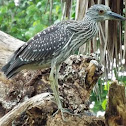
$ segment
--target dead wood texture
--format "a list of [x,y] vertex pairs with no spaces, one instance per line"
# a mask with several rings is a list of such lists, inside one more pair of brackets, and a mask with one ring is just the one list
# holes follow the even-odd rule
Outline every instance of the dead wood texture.
[[109,90],[109,96],[108,103],[105,116],[106,120],[106,122],[107,126],[126,126],[126,100],[125,91],[125,87],[123,85],[119,85],[117,81],[116,81],[112,83]]
[[[46,108],[44,107],[49,105],[50,106],[52,105],[48,104],[53,102],[48,102],[48,100],[51,100],[52,96],[48,93],[43,93],[38,95],[37,95],[33,97],[30,99],[29,99],[22,103],[17,105],[18,106],[16,106],[4,116],[0,119],[0,126],[9,126],[15,119],[16,118],[19,116],[29,108],[30,109],[37,106],[39,108],[40,105],[42,109],[43,108]],[[47,115],[48,114],[48,110],[46,110]],[[50,113],[52,112],[50,111],[49,111]],[[45,116],[44,120],[46,118]],[[34,114],[33,116],[35,116]]]

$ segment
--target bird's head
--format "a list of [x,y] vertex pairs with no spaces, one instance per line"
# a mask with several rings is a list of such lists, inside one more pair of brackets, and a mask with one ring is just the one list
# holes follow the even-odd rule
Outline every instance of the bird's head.
[[126,20],[126,18],[125,18],[118,14],[111,11],[109,7],[101,4],[98,4],[91,6],[86,13],[86,16],[88,16],[92,18],[94,20],[98,22],[106,20]]

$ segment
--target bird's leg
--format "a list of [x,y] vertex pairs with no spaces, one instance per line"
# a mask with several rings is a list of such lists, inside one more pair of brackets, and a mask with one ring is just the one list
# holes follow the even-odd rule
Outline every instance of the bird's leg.
[[[61,113],[63,120],[65,120],[66,121],[64,117],[63,113],[67,113],[73,115],[73,113],[69,112],[68,109],[62,107],[62,104],[59,96],[59,101],[60,103],[58,107],[58,108],[61,112]],[[57,64],[55,68],[56,68],[55,73],[55,83],[56,81],[55,85],[56,83],[56,88],[59,93],[58,85],[58,81],[59,75],[60,65]],[[56,114],[58,112],[57,110]]]
[[60,65],[58,65],[54,68],[56,68],[55,71],[55,75],[56,87],[58,91],[58,81],[59,75]]
[[[60,100],[58,88],[58,78],[57,73],[58,75],[59,69],[61,67],[57,66],[59,67],[56,67],[56,63],[54,62],[52,62],[51,66],[51,70],[49,78],[51,83],[51,87],[53,91],[56,102],[58,106],[58,109],[61,110],[62,109],[62,105]],[[55,68],[56,68],[56,69],[55,70]]]
[[54,62],[52,62],[50,75],[49,78],[51,83],[51,87],[53,91],[54,95],[58,108],[58,110],[52,115],[55,115],[60,109],[62,117],[62,118],[65,122],[66,121],[63,114],[64,113],[72,114],[73,116],[73,113],[71,113],[66,109],[62,107],[62,105],[59,94],[58,85],[58,78],[60,67],[60,65],[56,65],[56,63]]
[[56,102],[57,102],[58,108],[60,108],[61,104],[59,96],[58,87],[58,80],[56,80],[57,78],[55,76],[56,72],[55,74],[55,66],[54,66],[50,68],[52,69],[51,70],[49,78],[51,83],[51,87],[53,91]]

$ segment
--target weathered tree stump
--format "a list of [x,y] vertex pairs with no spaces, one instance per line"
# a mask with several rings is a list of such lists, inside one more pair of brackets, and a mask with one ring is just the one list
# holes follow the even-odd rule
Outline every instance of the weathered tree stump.
[[109,90],[109,94],[108,103],[105,116],[106,120],[106,122],[107,126],[126,126],[126,100],[125,91],[125,87],[123,85],[119,85],[117,81],[116,81],[112,83]]

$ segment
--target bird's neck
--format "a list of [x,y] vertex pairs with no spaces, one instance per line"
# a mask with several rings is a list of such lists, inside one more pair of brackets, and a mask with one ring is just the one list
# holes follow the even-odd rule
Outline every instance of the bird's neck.
[[[79,29],[75,36],[76,38],[73,42],[71,46],[71,47],[73,51],[73,52],[78,48],[88,41],[92,39],[98,32],[99,28],[98,29],[98,24],[95,20],[91,20],[93,19],[89,17],[85,17],[83,21],[80,21],[80,27],[77,29]],[[76,39],[76,43],[75,41]]]
[[97,23],[95,24],[99,23],[93,18],[91,16],[85,15],[85,18],[84,16],[83,21],[89,23],[87,22],[93,23]]
[[99,30],[98,25],[98,22],[94,19],[91,17],[87,15],[86,15],[83,20],[83,26],[87,27],[93,31],[95,31],[95,32],[94,36]]

